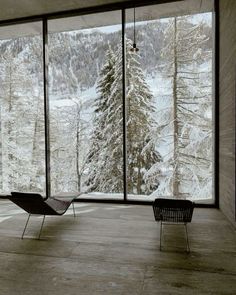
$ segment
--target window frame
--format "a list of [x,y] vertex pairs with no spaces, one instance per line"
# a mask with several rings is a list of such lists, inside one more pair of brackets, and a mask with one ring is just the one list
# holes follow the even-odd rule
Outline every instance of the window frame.
[[[127,160],[126,137],[126,83],[125,41],[125,29],[126,21],[125,19],[126,9],[151,5],[158,4],[177,2],[182,0],[172,0],[146,1],[143,0],[139,1],[133,1],[111,4],[107,4],[99,6],[52,13],[8,20],[0,21],[0,27],[15,24],[28,23],[38,21],[42,21],[43,31],[43,70],[44,104],[45,136],[45,152],[46,194],[48,198],[51,194],[50,173],[50,137],[49,128],[50,120],[49,115],[48,74],[48,21],[55,19],[62,19],[66,17],[76,16],[116,10],[121,10],[122,34],[122,44],[123,62],[122,66],[123,70],[123,98],[123,152],[124,156],[123,160],[124,172],[124,196],[123,200],[92,199],[80,197],[77,201],[92,202],[104,202],[134,204],[149,205],[153,202],[141,200],[140,201],[130,200],[127,197]],[[213,180],[213,203],[208,204],[198,203],[195,205],[198,207],[219,207],[219,6],[218,1],[214,0],[213,23],[213,36],[214,40],[213,57],[213,139],[213,159],[214,163]]]

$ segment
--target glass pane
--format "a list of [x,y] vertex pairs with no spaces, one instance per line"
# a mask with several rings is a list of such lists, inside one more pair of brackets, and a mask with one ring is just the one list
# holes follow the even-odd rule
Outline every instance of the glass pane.
[[123,157],[122,80],[121,22],[121,11],[100,13],[54,20],[49,22],[50,86],[50,103],[51,175],[52,193],[57,193],[63,191],[72,191],[87,192],[83,197],[118,199],[123,198]]
[[[136,8],[135,23],[134,31],[134,9],[127,10],[127,24],[126,28],[127,38],[127,52],[126,56],[127,72],[127,122],[128,194],[128,199],[152,200],[158,197],[164,197],[187,198],[195,201],[213,203],[213,122],[212,118],[214,102],[213,83],[213,15],[212,11],[213,1],[183,1],[185,2],[150,6]],[[139,51],[132,49],[134,42]]]
[[34,22],[25,24],[0,27],[0,129],[0,189],[2,193],[14,191],[35,191],[45,193],[45,161],[44,120],[43,89],[42,35],[42,22]]

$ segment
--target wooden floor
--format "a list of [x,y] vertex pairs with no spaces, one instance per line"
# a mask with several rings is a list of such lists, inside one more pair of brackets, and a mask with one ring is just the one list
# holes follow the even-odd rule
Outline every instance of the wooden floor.
[[159,250],[159,233],[160,225],[154,221],[152,208],[148,206],[86,203],[76,203],[77,218],[73,218],[72,210],[62,217],[46,217],[41,240],[34,239],[38,234],[42,218],[33,216],[31,220],[24,240],[20,239],[27,215],[8,201],[0,201],[0,294],[7,295],[11,294],[18,295],[62,295],[91,295],[95,294],[108,295],[125,295],[198,294],[236,294],[236,240],[235,231],[217,209],[195,209],[192,222],[188,227],[191,252],[187,254],[184,228],[180,226],[164,226],[163,252]]

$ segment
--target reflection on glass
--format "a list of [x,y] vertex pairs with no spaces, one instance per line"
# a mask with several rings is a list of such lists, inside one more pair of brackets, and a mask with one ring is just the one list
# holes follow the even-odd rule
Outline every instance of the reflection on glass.
[[[127,48],[126,55],[127,73],[126,77],[127,85],[127,175],[129,199],[152,200],[158,197],[164,197],[187,198],[195,201],[208,202],[213,202],[212,180],[213,176],[213,160],[212,143],[213,124],[212,120],[213,98],[212,66],[213,44],[212,12],[202,13],[196,13],[189,15],[178,15],[177,11],[170,11],[170,16],[167,15],[167,11],[159,6],[149,6],[142,8],[136,8],[136,41],[139,52],[133,53],[129,50],[132,46],[133,40],[133,9],[127,10],[127,27],[126,31],[127,39],[126,43]],[[160,19],[162,10],[166,15]]]
[[45,192],[45,184],[44,121],[43,92],[42,46],[42,24],[38,22],[24,24],[7,26],[0,28],[0,125],[0,192],[21,191],[32,191]]
[[51,177],[52,193],[64,191],[77,191],[88,192],[88,197],[99,198],[123,198],[123,148],[122,87],[122,61],[121,38],[121,11],[102,13],[49,21],[50,88],[50,123]]

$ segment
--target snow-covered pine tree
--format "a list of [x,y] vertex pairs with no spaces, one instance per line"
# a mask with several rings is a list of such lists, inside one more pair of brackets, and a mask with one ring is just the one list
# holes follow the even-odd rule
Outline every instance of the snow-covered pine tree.
[[[127,67],[127,74],[126,78],[127,92],[126,102],[127,110],[127,144],[128,188],[128,192],[131,194],[148,194],[158,187],[159,183],[159,169],[154,168],[155,164],[162,160],[160,155],[157,151],[153,140],[153,135],[155,124],[154,116],[155,108],[153,104],[153,97],[145,80],[145,77],[140,65],[140,57],[137,53],[133,53],[128,49],[126,55]],[[127,40],[127,49],[131,48],[133,43],[129,40]]]
[[[166,40],[166,45],[163,50],[163,58],[167,61],[166,68],[168,75],[172,77],[173,114],[173,154],[172,165],[173,169],[172,180],[172,193],[177,197],[183,194],[193,197],[207,198],[211,193],[211,165],[212,161],[211,148],[211,135],[212,131],[211,120],[211,68],[210,64],[211,60],[211,53],[204,50],[204,44],[208,41],[209,37],[204,32],[204,24],[200,23],[194,24],[191,20],[191,16],[183,16],[170,19],[169,24],[165,32]],[[204,190],[204,195],[200,196]]]
[[[103,192],[123,192],[123,115],[122,111],[123,107],[122,94],[122,48],[119,46],[116,59],[109,49],[107,56],[107,61],[101,72],[101,78],[99,82],[99,91],[100,95],[96,103],[96,109],[99,111],[94,123],[95,129],[91,149],[89,180],[93,185],[90,186],[91,189]],[[160,154],[156,150],[151,138],[151,134],[154,123],[153,117],[154,108],[152,104],[152,96],[145,81],[145,78],[139,63],[139,56],[132,54],[129,50],[131,47],[131,41],[127,39],[127,54],[126,58],[127,72],[127,144],[128,186],[128,193],[133,194],[148,194],[158,186],[157,170],[151,168],[157,162],[161,160]]]
[[[106,61],[100,72],[100,78],[97,85],[97,89],[99,96],[95,99],[95,103],[93,127],[93,132],[91,138],[91,144],[87,163],[89,174],[87,179],[86,184],[89,190],[96,191],[109,192],[111,189],[111,187],[109,188],[108,182],[110,170],[107,166],[109,162],[113,160],[108,155],[110,142],[108,128],[107,124],[109,120],[108,120],[110,105],[111,101],[109,101],[111,94],[111,88],[114,87],[116,57],[110,45],[106,54]],[[118,126],[113,131],[115,133]],[[121,190],[119,188],[118,192]],[[122,125],[119,126],[122,128]],[[118,132],[121,130],[117,130]]]
[[123,68],[122,59],[122,47],[120,42],[116,54],[116,58],[114,61],[114,72],[113,81],[110,87],[110,94],[107,98],[105,113],[105,121],[103,134],[104,134],[105,143],[104,158],[105,172],[106,174],[103,180],[104,185],[101,187],[107,192],[122,193],[124,189],[123,186],[123,119],[123,103],[122,84],[123,79],[122,66]]

